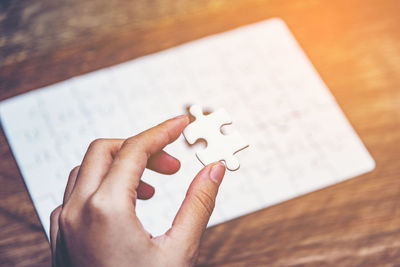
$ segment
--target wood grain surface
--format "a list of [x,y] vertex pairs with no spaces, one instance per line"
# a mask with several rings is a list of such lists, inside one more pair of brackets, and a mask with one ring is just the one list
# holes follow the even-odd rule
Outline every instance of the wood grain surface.
[[[400,23],[400,0],[338,0],[334,1],[312,0],[265,0],[138,0],[134,1],[114,0],[61,0],[57,1],[47,0],[1,0],[0,5],[0,99],[4,99],[33,89],[173,46],[208,35],[272,17],[280,17],[284,19],[326,83],[376,161],[377,165],[373,172],[208,229],[201,244],[198,266],[400,266]],[[2,131],[0,137],[0,266],[50,266],[49,246]]]

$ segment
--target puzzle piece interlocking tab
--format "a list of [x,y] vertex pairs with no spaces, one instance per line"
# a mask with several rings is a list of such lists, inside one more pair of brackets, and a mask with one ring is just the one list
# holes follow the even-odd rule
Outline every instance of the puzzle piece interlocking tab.
[[195,117],[195,121],[191,123],[184,129],[183,134],[189,144],[194,144],[199,139],[204,139],[207,143],[207,147],[204,149],[196,152],[196,155],[201,162],[205,165],[218,161],[223,160],[227,168],[231,171],[237,170],[240,166],[239,162],[233,154],[249,146],[238,132],[234,132],[227,135],[222,134],[221,127],[224,125],[233,123],[228,113],[223,109],[219,109],[208,115],[204,115],[201,106],[197,105],[192,105],[190,108],[190,113]]

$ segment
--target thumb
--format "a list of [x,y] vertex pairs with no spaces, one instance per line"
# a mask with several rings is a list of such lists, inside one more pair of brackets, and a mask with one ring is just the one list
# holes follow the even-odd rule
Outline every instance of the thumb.
[[219,186],[225,173],[225,166],[220,161],[206,166],[199,172],[192,182],[188,190],[185,198],[175,218],[171,228],[167,233],[171,238],[177,241],[190,246],[197,246],[206,227],[215,205],[215,201],[218,191]]

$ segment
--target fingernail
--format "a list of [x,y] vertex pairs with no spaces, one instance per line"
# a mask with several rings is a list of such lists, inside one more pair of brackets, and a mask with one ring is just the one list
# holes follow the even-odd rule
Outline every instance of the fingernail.
[[219,162],[214,165],[213,165],[211,170],[210,173],[210,178],[216,182],[218,184],[220,184],[222,181],[225,171],[225,166],[220,162]]

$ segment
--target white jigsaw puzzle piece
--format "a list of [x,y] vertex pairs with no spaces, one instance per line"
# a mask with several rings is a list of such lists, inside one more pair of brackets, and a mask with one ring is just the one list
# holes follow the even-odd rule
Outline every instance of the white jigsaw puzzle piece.
[[232,123],[232,121],[229,115],[224,109],[220,109],[208,115],[204,115],[201,106],[197,105],[192,105],[190,108],[190,113],[195,117],[195,121],[191,123],[184,129],[183,134],[189,144],[194,144],[197,140],[201,138],[205,139],[207,143],[207,147],[203,150],[196,152],[196,155],[201,162],[205,165],[218,161],[223,160],[227,168],[231,171],[237,170],[240,166],[239,162],[233,154],[247,147],[248,145],[239,133],[235,132],[228,135],[221,134],[221,126]]

